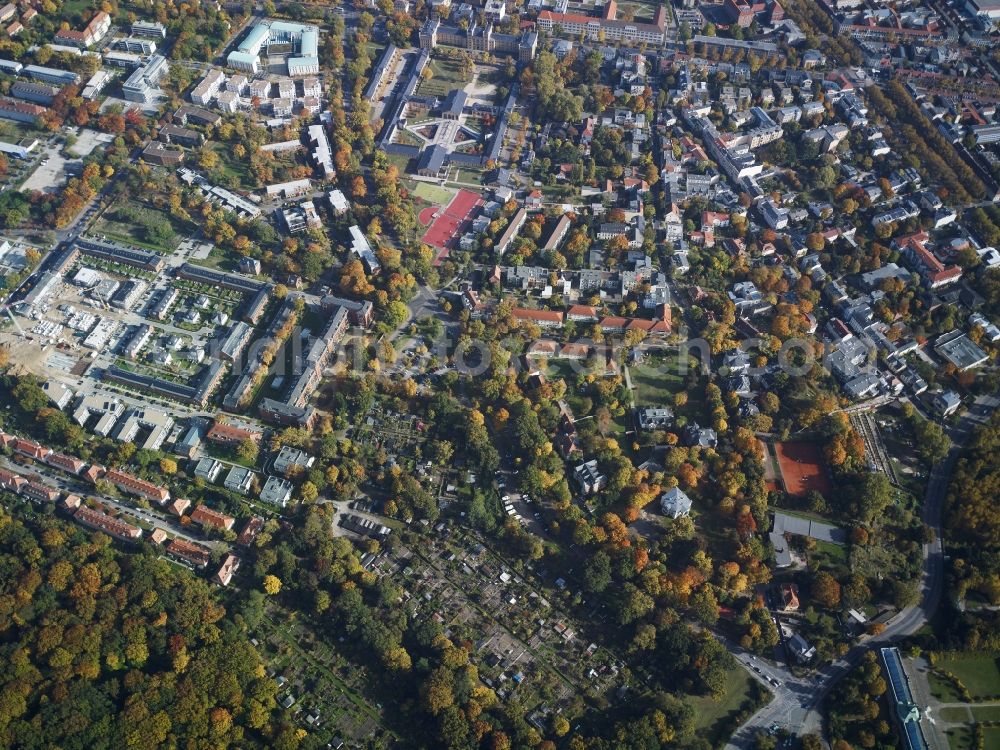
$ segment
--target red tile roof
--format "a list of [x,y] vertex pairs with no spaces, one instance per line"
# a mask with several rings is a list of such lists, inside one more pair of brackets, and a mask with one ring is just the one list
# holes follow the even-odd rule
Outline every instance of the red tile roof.
[[167,546],[168,552],[197,566],[204,566],[209,562],[210,556],[210,551],[201,545],[179,538],[174,538]]
[[221,529],[229,529],[233,526],[235,519],[232,517],[212,509],[204,505],[199,505],[192,513],[190,517],[193,522]]
[[48,455],[45,460],[50,465],[63,470],[77,475],[86,465],[84,461],[76,457],[54,452]]
[[21,438],[16,438],[13,444],[13,450],[24,455],[35,458],[44,458],[50,451],[50,450],[33,441]]
[[214,576],[214,580],[223,586],[227,586],[231,580],[233,575],[240,565],[240,559],[234,555],[228,554],[220,568]]
[[237,538],[237,544],[244,546],[251,544],[254,539],[263,527],[264,523],[263,519],[254,515],[247,523]]
[[514,308],[513,315],[517,320],[537,322],[562,323],[564,318],[564,314],[558,311],[544,310],[536,310],[525,308]]
[[137,539],[142,535],[142,529],[101,512],[85,506],[80,506],[73,515],[79,522],[107,533],[112,536],[122,539]]
[[169,499],[169,491],[165,488],[156,485],[119,470],[113,469],[107,472],[104,478],[124,491],[146,497],[162,504]]
[[262,434],[260,431],[247,429],[216,420],[213,424],[206,436],[208,440],[215,442],[226,443],[239,443],[246,439],[250,439],[256,442],[262,438]]
[[586,358],[590,353],[591,348],[589,344],[579,343],[566,343],[560,351],[560,356],[563,358]]

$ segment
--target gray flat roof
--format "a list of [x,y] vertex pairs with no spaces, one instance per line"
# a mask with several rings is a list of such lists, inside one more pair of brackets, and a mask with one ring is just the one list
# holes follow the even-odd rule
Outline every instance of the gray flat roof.
[[935,351],[960,370],[967,370],[984,363],[988,359],[988,355],[964,333],[963,333],[936,345]]
[[798,516],[790,515],[779,511],[775,513],[773,533],[780,534],[786,533],[810,537],[817,540],[837,544],[844,544],[847,539],[847,533],[842,529],[831,524]]

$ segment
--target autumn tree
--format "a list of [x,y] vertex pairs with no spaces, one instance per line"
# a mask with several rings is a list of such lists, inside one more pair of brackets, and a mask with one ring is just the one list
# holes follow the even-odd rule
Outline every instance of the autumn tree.
[[810,588],[812,597],[816,602],[825,608],[832,609],[838,606],[841,600],[841,586],[831,574],[822,570],[813,577]]

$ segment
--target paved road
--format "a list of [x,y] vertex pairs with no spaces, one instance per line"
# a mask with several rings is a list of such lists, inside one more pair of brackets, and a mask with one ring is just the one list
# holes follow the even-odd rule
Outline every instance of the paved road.
[[424,318],[436,316],[447,330],[450,320],[441,308],[438,299],[438,291],[427,285],[421,285],[415,295],[407,304],[407,318],[388,336],[391,342],[397,341],[400,337],[405,335],[410,324]]
[[[726,746],[727,750],[752,747],[757,733],[766,731],[774,723],[797,735],[819,732],[822,725],[821,704],[840,679],[858,664],[868,649],[890,644],[916,632],[930,619],[938,607],[943,589],[944,575],[943,564],[944,556],[941,538],[941,515],[949,481],[963,445],[974,427],[985,422],[1000,404],[1000,397],[983,396],[976,399],[954,427],[946,428],[953,444],[946,458],[934,467],[929,477],[923,510],[924,521],[935,531],[934,541],[924,546],[924,561],[919,603],[903,609],[887,623],[884,631],[878,636],[869,638],[855,646],[842,658],[825,667],[808,679],[797,678],[784,666],[758,659],[755,665],[767,668],[767,674],[781,683],[779,689],[771,688],[776,697],[737,731]],[[752,670],[739,650],[727,644],[744,666]]]
[[64,493],[76,494],[83,498],[96,497],[104,504],[114,507],[121,513],[149,524],[162,527],[174,535],[210,548],[218,548],[229,549],[229,545],[219,540],[209,540],[199,536],[194,536],[171,516],[158,514],[96,493],[92,485],[40,463],[36,462],[28,467],[11,461],[5,457],[0,457],[0,465],[19,474],[37,474],[44,479],[44,483],[55,487]]

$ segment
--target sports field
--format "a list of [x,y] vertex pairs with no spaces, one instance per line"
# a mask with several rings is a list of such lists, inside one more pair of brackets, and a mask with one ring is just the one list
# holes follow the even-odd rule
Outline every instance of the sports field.
[[414,195],[428,202],[439,206],[445,205],[453,198],[455,191],[447,188],[423,182],[416,182],[415,186],[412,191]]
[[[466,221],[470,220],[481,202],[479,194],[466,190],[459,190],[448,205],[438,211],[422,239],[424,243],[442,250],[446,249]],[[421,212],[422,220],[425,212]]]
[[422,208],[418,215],[418,220],[421,225],[422,226],[426,227],[430,225],[439,211],[439,207],[435,206]]
[[826,494],[831,490],[821,450],[818,444],[809,442],[786,442],[774,444],[775,455],[786,492],[790,495],[803,495],[813,490]]

